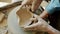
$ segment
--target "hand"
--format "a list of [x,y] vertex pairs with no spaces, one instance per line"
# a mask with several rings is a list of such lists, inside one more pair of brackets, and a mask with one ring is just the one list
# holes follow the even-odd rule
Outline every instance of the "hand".
[[[24,30],[31,31],[46,31],[47,26],[48,26],[47,22],[42,19],[43,18],[38,17],[37,20],[38,18],[38,22],[28,26],[23,27],[26,29]],[[34,19],[33,18],[33,20],[34,20]]]
[[22,5],[28,8],[29,10],[30,8],[32,12],[33,11],[32,6],[34,5],[33,2],[34,1],[36,0],[24,0],[22,3]]
[[22,3],[22,5],[26,5],[24,6],[29,7],[29,10],[30,8],[32,12],[33,12],[38,9],[39,6],[42,0],[24,0]]

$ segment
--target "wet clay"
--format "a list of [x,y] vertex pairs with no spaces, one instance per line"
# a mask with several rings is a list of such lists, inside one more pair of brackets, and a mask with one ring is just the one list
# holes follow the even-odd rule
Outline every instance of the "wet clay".
[[23,26],[27,25],[32,21],[30,19],[33,17],[31,12],[26,8],[21,8],[21,9],[17,11],[17,14],[20,20],[19,21],[19,25],[23,27]]

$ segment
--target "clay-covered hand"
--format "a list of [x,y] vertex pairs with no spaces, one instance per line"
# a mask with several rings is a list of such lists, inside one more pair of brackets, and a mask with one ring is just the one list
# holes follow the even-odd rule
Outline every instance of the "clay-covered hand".
[[[48,23],[41,18],[39,17],[37,18],[38,20],[38,22],[31,25],[27,26],[24,27],[26,31],[46,31],[47,26],[48,28]],[[34,19],[33,18],[33,20],[34,20]]]

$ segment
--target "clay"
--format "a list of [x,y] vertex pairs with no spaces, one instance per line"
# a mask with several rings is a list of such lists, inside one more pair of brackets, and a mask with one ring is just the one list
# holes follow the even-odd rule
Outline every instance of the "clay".
[[7,19],[5,17],[0,24],[0,27],[4,27],[7,26]]
[[23,27],[24,26],[29,24],[30,22],[31,24],[31,20],[30,20],[33,16],[31,12],[26,8],[21,8],[21,9],[17,11],[17,14],[20,20],[19,23],[19,25]]
[[4,14],[0,12],[0,23],[4,17]]
[[0,2],[6,2],[10,3],[12,1],[10,0],[0,0]]
[[33,34],[33,32],[27,32],[23,30],[24,29],[19,26],[19,22],[18,15],[16,13],[19,9],[20,11],[20,6],[19,6],[15,8],[9,13],[7,21],[8,23],[8,31],[13,33],[14,34]]

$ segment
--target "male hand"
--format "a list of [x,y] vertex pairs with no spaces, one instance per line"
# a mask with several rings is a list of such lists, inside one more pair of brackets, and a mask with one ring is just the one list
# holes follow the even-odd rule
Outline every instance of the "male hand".
[[[41,18],[39,17],[37,18],[38,22],[31,25],[27,26],[24,27],[26,31],[46,31],[47,26],[48,28],[48,23]],[[34,18],[33,20],[35,20]]]
[[38,9],[39,6],[42,1],[43,0],[24,0],[22,3],[22,5],[26,6],[29,10],[30,8],[32,12],[33,12]]

